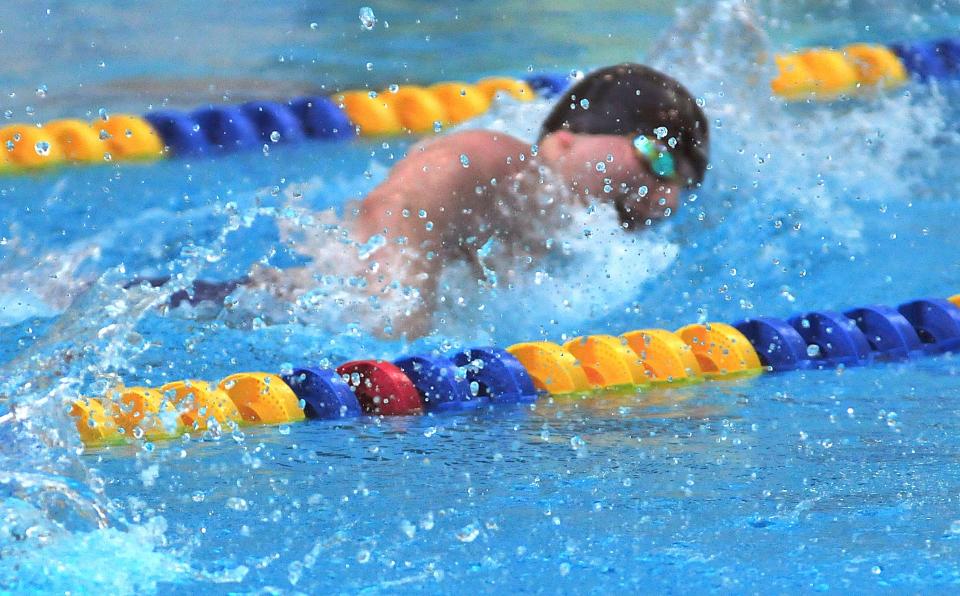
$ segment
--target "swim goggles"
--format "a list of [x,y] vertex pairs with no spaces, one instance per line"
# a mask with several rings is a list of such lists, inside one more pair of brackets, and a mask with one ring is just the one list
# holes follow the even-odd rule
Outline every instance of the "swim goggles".
[[633,139],[633,145],[635,152],[640,159],[648,163],[652,171],[657,177],[668,180],[675,180],[678,178],[673,157],[670,153],[667,147],[649,138],[645,134],[640,134]]

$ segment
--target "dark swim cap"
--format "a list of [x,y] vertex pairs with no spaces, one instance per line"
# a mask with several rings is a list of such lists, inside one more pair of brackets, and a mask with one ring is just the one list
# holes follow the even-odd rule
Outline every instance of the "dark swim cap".
[[709,139],[707,118],[691,94],[676,80],[647,66],[628,63],[593,71],[566,91],[543,123],[541,137],[561,129],[575,133],[624,135],[632,137],[641,134],[657,138],[657,129],[666,128],[666,135],[661,141],[670,147],[678,174],[690,186],[702,182],[708,162]]

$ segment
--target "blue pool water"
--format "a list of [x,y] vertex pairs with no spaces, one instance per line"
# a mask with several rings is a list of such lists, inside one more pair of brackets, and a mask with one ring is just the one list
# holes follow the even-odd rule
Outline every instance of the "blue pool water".
[[[452,79],[591,67],[621,60],[648,60],[678,76],[702,99],[713,126],[712,172],[672,221],[636,236],[617,229],[611,211],[599,207],[556,236],[567,255],[539,263],[513,286],[465,297],[435,316],[436,336],[410,344],[384,340],[354,322],[332,295],[307,311],[246,302],[228,311],[162,311],[160,292],[121,288],[132,276],[170,273],[207,279],[234,278],[260,260],[291,268],[304,259],[278,230],[302,227],[293,208],[335,208],[373,188],[412,142],[405,139],[308,144],[211,159],[106,166],[0,179],[0,351],[4,422],[0,423],[0,586],[10,591],[161,592],[650,591],[949,591],[959,582],[960,366],[952,355],[867,368],[782,374],[702,385],[539,401],[533,408],[503,408],[480,413],[249,428],[216,441],[187,440],[84,451],[65,412],[67,400],[121,382],[143,385],[371,356],[391,358],[427,347],[461,347],[679,325],[949,295],[960,291],[960,241],[956,227],[957,89],[915,85],[882,96],[823,105],[785,105],[768,94],[769,65],[753,62],[761,52],[821,43],[909,39],[955,34],[960,6],[917,2],[759,3],[748,12],[736,2],[689,5],[601,2],[575,9],[561,3],[473,3],[460,7],[408,1],[373,7],[380,21],[372,31],[360,30],[357,4],[320,7],[304,2],[234,14],[228,2],[170,2],[136,9],[112,2],[0,6],[0,98],[16,121],[168,105],[189,106],[219,98],[286,97],[302,90]],[[531,140],[549,103],[505,104],[467,126],[493,127]]]

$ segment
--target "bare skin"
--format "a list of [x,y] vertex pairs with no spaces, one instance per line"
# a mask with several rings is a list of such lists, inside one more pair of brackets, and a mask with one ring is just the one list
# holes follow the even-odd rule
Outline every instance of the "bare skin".
[[[637,230],[677,209],[681,187],[654,177],[647,162],[636,155],[630,138],[614,135],[588,135],[559,131],[546,135],[536,147],[503,133],[475,129],[449,135],[418,144],[393,168],[386,179],[353,207],[351,220],[347,222],[355,240],[362,243],[378,235],[385,244],[370,256],[364,275],[370,295],[386,294],[394,282],[419,290],[421,300],[415,309],[392,323],[392,332],[412,339],[430,333],[431,315],[441,295],[438,284],[444,266],[459,260],[474,265],[478,278],[483,276],[476,252],[492,237],[514,255],[541,256],[546,250],[543,237],[537,236],[531,222],[547,222],[547,226],[560,225],[569,214],[586,208],[592,200],[608,201],[616,206],[623,226]],[[271,283],[275,275],[261,276],[261,281]]]

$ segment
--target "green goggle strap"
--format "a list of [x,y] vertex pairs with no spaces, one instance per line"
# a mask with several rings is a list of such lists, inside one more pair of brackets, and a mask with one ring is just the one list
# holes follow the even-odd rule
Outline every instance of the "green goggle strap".
[[639,135],[633,139],[633,145],[639,155],[647,159],[654,174],[662,178],[671,179],[676,177],[676,172],[674,160],[667,148],[653,141],[644,135]]

